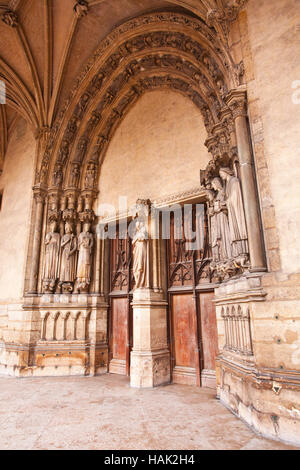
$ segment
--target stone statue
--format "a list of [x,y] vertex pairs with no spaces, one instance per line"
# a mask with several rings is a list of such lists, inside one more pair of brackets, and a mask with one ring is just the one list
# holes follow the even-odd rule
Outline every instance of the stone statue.
[[220,178],[214,178],[211,183],[212,187],[216,191],[216,195],[214,199],[214,211],[216,219],[216,234],[218,242],[219,252],[219,260],[227,260],[231,258],[231,243],[229,227],[227,212],[227,208],[225,200],[225,191],[222,182]]
[[55,170],[53,174],[53,186],[58,187],[60,187],[62,183],[63,179],[63,173],[62,168],[60,164],[57,164],[55,168]]
[[76,188],[78,184],[80,176],[80,166],[78,163],[74,163],[72,166],[70,177],[70,186]]
[[231,170],[227,168],[221,168],[219,173],[221,178],[226,182],[226,204],[228,212],[228,217],[230,234],[232,254],[233,258],[248,254],[248,241],[242,196],[240,182],[238,178],[234,176]]
[[44,264],[43,285],[43,289],[45,293],[51,293],[54,291],[57,278],[58,278],[58,263],[59,257],[60,239],[60,235],[56,232],[57,228],[57,222],[53,220],[50,224],[50,232],[48,232],[45,238],[45,257]]
[[76,260],[77,240],[73,232],[72,226],[70,222],[66,222],[65,227],[65,234],[62,238],[61,244],[62,252],[61,260],[60,277],[60,285],[65,292],[72,292],[73,288],[73,284],[76,277]]
[[216,262],[220,261],[220,253],[218,239],[217,216],[217,215],[214,210],[214,201],[215,197],[214,192],[210,190],[206,190],[206,193],[208,197],[208,212],[210,231],[210,243],[212,250],[212,258],[214,262]]
[[92,233],[90,233],[90,223],[85,223],[83,227],[83,232],[81,232],[78,238],[78,242],[79,256],[78,261],[77,274],[76,289],[81,291],[85,291],[88,287],[90,283],[91,277],[92,254],[93,246],[94,242]]
[[142,288],[146,287],[147,259],[147,233],[145,223],[137,220],[135,234],[132,241],[133,249],[133,272],[135,280],[135,288]]
[[96,165],[93,163],[89,163],[86,171],[85,180],[85,189],[94,189],[96,176]]

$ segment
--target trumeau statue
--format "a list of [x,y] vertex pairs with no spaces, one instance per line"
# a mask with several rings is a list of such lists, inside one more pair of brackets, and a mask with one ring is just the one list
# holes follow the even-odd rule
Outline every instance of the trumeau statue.
[[73,288],[73,284],[75,280],[76,276],[76,259],[77,241],[76,237],[73,233],[72,225],[68,222],[66,222],[65,227],[65,234],[62,238],[61,244],[62,252],[61,258],[60,279],[60,285],[64,292],[72,292]]
[[221,168],[219,173],[221,178],[226,182],[226,203],[228,212],[228,216],[232,251],[232,255],[234,258],[248,254],[248,239],[245,218],[242,196],[240,182],[238,178],[233,175],[232,171],[228,168]]
[[135,288],[146,288],[147,270],[147,232],[146,228],[145,223],[141,221],[137,221],[135,234],[132,241],[133,249],[133,272],[135,280]]
[[79,254],[77,271],[76,290],[83,291],[87,290],[91,280],[92,251],[94,242],[92,233],[90,233],[90,223],[85,223],[83,227],[83,232],[81,232],[78,238],[78,244]]
[[60,239],[60,235],[56,232],[57,228],[57,222],[53,220],[50,224],[50,232],[48,232],[45,238],[45,248],[46,246],[45,255],[44,265],[43,284],[43,289],[45,293],[50,293],[54,291],[57,278],[58,278],[58,265],[59,257]]

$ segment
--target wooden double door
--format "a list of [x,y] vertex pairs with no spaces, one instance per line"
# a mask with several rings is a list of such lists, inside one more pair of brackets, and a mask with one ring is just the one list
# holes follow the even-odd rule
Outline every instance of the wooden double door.
[[[218,353],[218,343],[216,315],[214,301],[213,281],[210,269],[210,255],[208,239],[207,222],[204,204],[201,211],[193,207],[193,211],[186,214],[182,211],[181,226],[171,218],[171,224],[170,239],[167,244],[168,285],[169,299],[169,338],[171,353],[171,371],[172,381],[178,383],[210,387],[216,387],[216,357]],[[190,243],[195,241],[196,234],[200,243],[196,249],[190,250]],[[187,217],[192,218],[191,223],[185,223]]]
[[109,372],[122,375],[130,376],[130,354],[132,347],[132,314],[130,304],[130,300],[126,297],[111,297],[110,302],[110,324],[109,347]]
[[[201,233],[202,243],[199,249],[191,251],[187,250],[189,234],[184,233],[184,213],[182,219],[182,227],[174,226],[174,221],[171,217],[170,240],[166,240],[166,264],[168,275],[168,328],[171,357],[171,374],[173,382],[202,386],[215,387],[215,360],[218,353],[217,326],[215,308],[213,301],[214,294],[209,266],[210,258],[206,228],[206,222],[205,211],[202,211],[202,220],[196,224]],[[132,309],[131,305],[132,297],[131,293],[134,286],[134,277],[132,271],[132,249],[130,236],[126,238],[118,228],[116,239],[110,240],[110,295],[109,332],[109,372],[126,375],[130,375],[130,354],[133,343]],[[193,224],[199,216],[193,211]]]

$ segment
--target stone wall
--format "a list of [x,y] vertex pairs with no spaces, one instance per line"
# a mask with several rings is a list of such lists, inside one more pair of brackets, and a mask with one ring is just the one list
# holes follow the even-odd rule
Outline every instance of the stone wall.
[[[241,13],[238,22],[234,25],[231,41],[236,55],[240,54],[244,60],[249,104],[249,114],[262,219],[268,269],[268,273],[263,275],[257,289],[265,296],[263,301],[244,300],[251,312],[251,321],[253,348],[253,361],[237,359],[236,355],[225,352],[221,361],[221,379],[220,396],[222,401],[256,430],[266,435],[299,443],[300,417],[300,387],[299,383],[300,369],[300,303],[299,299],[300,285],[299,240],[300,230],[299,153],[300,104],[296,104],[294,82],[300,79],[300,67],[299,36],[300,15],[298,6],[294,0],[278,0],[274,2],[249,0],[246,10]],[[224,332],[224,322],[218,306],[220,340],[222,344]],[[233,303],[232,296],[237,294],[231,292],[227,297],[227,303]],[[224,292],[217,290],[217,301],[224,296]]]
[[3,193],[2,207],[0,213],[0,231],[1,235],[0,254],[1,261],[0,268],[0,302],[19,299],[23,294],[25,261],[26,261],[30,217],[32,194],[33,175],[35,154],[35,140],[29,127],[24,120],[20,119],[17,124],[10,139],[6,156],[3,173],[0,178],[0,189]]
[[30,336],[30,326],[25,327],[25,320],[22,308],[22,300],[24,284],[26,257],[29,238],[32,192],[33,174],[35,161],[35,140],[29,127],[23,119],[19,119],[10,137],[3,172],[0,178],[0,190],[4,192],[0,214],[0,232],[1,236],[0,253],[0,362],[0,368],[4,371],[12,365],[12,371],[19,353],[10,354],[1,346],[1,342],[10,343],[19,343]]
[[207,135],[201,113],[191,101],[178,93],[167,91],[153,91],[145,94],[137,103],[124,119],[114,136],[109,146],[101,171],[99,182],[99,204],[106,203],[118,205],[118,196],[127,196],[129,205],[134,204],[137,198],[145,198],[154,199],[174,193],[199,187],[199,174],[200,168],[204,169],[209,160],[209,155],[204,143]]

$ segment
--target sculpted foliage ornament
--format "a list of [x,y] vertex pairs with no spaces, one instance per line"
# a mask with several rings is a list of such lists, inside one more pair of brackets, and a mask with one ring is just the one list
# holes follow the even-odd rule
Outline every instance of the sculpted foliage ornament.
[[88,2],[84,0],[78,0],[74,6],[73,9],[75,13],[78,18],[82,18],[83,16],[87,15],[88,11]]
[[2,21],[7,25],[11,27],[16,28],[18,25],[19,24],[18,19],[18,15],[13,11],[9,10],[9,11],[4,12],[1,16]]
[[217,27],[219,24],[222,29],[224,39],[227,43],[231,25],[235,21],[236,21],[241,10],[245,7],[248,0],[233,0],[235,1],[229,2],[222,8],[214,9],[210,9],[207,14],[207,23],[211,26]]

